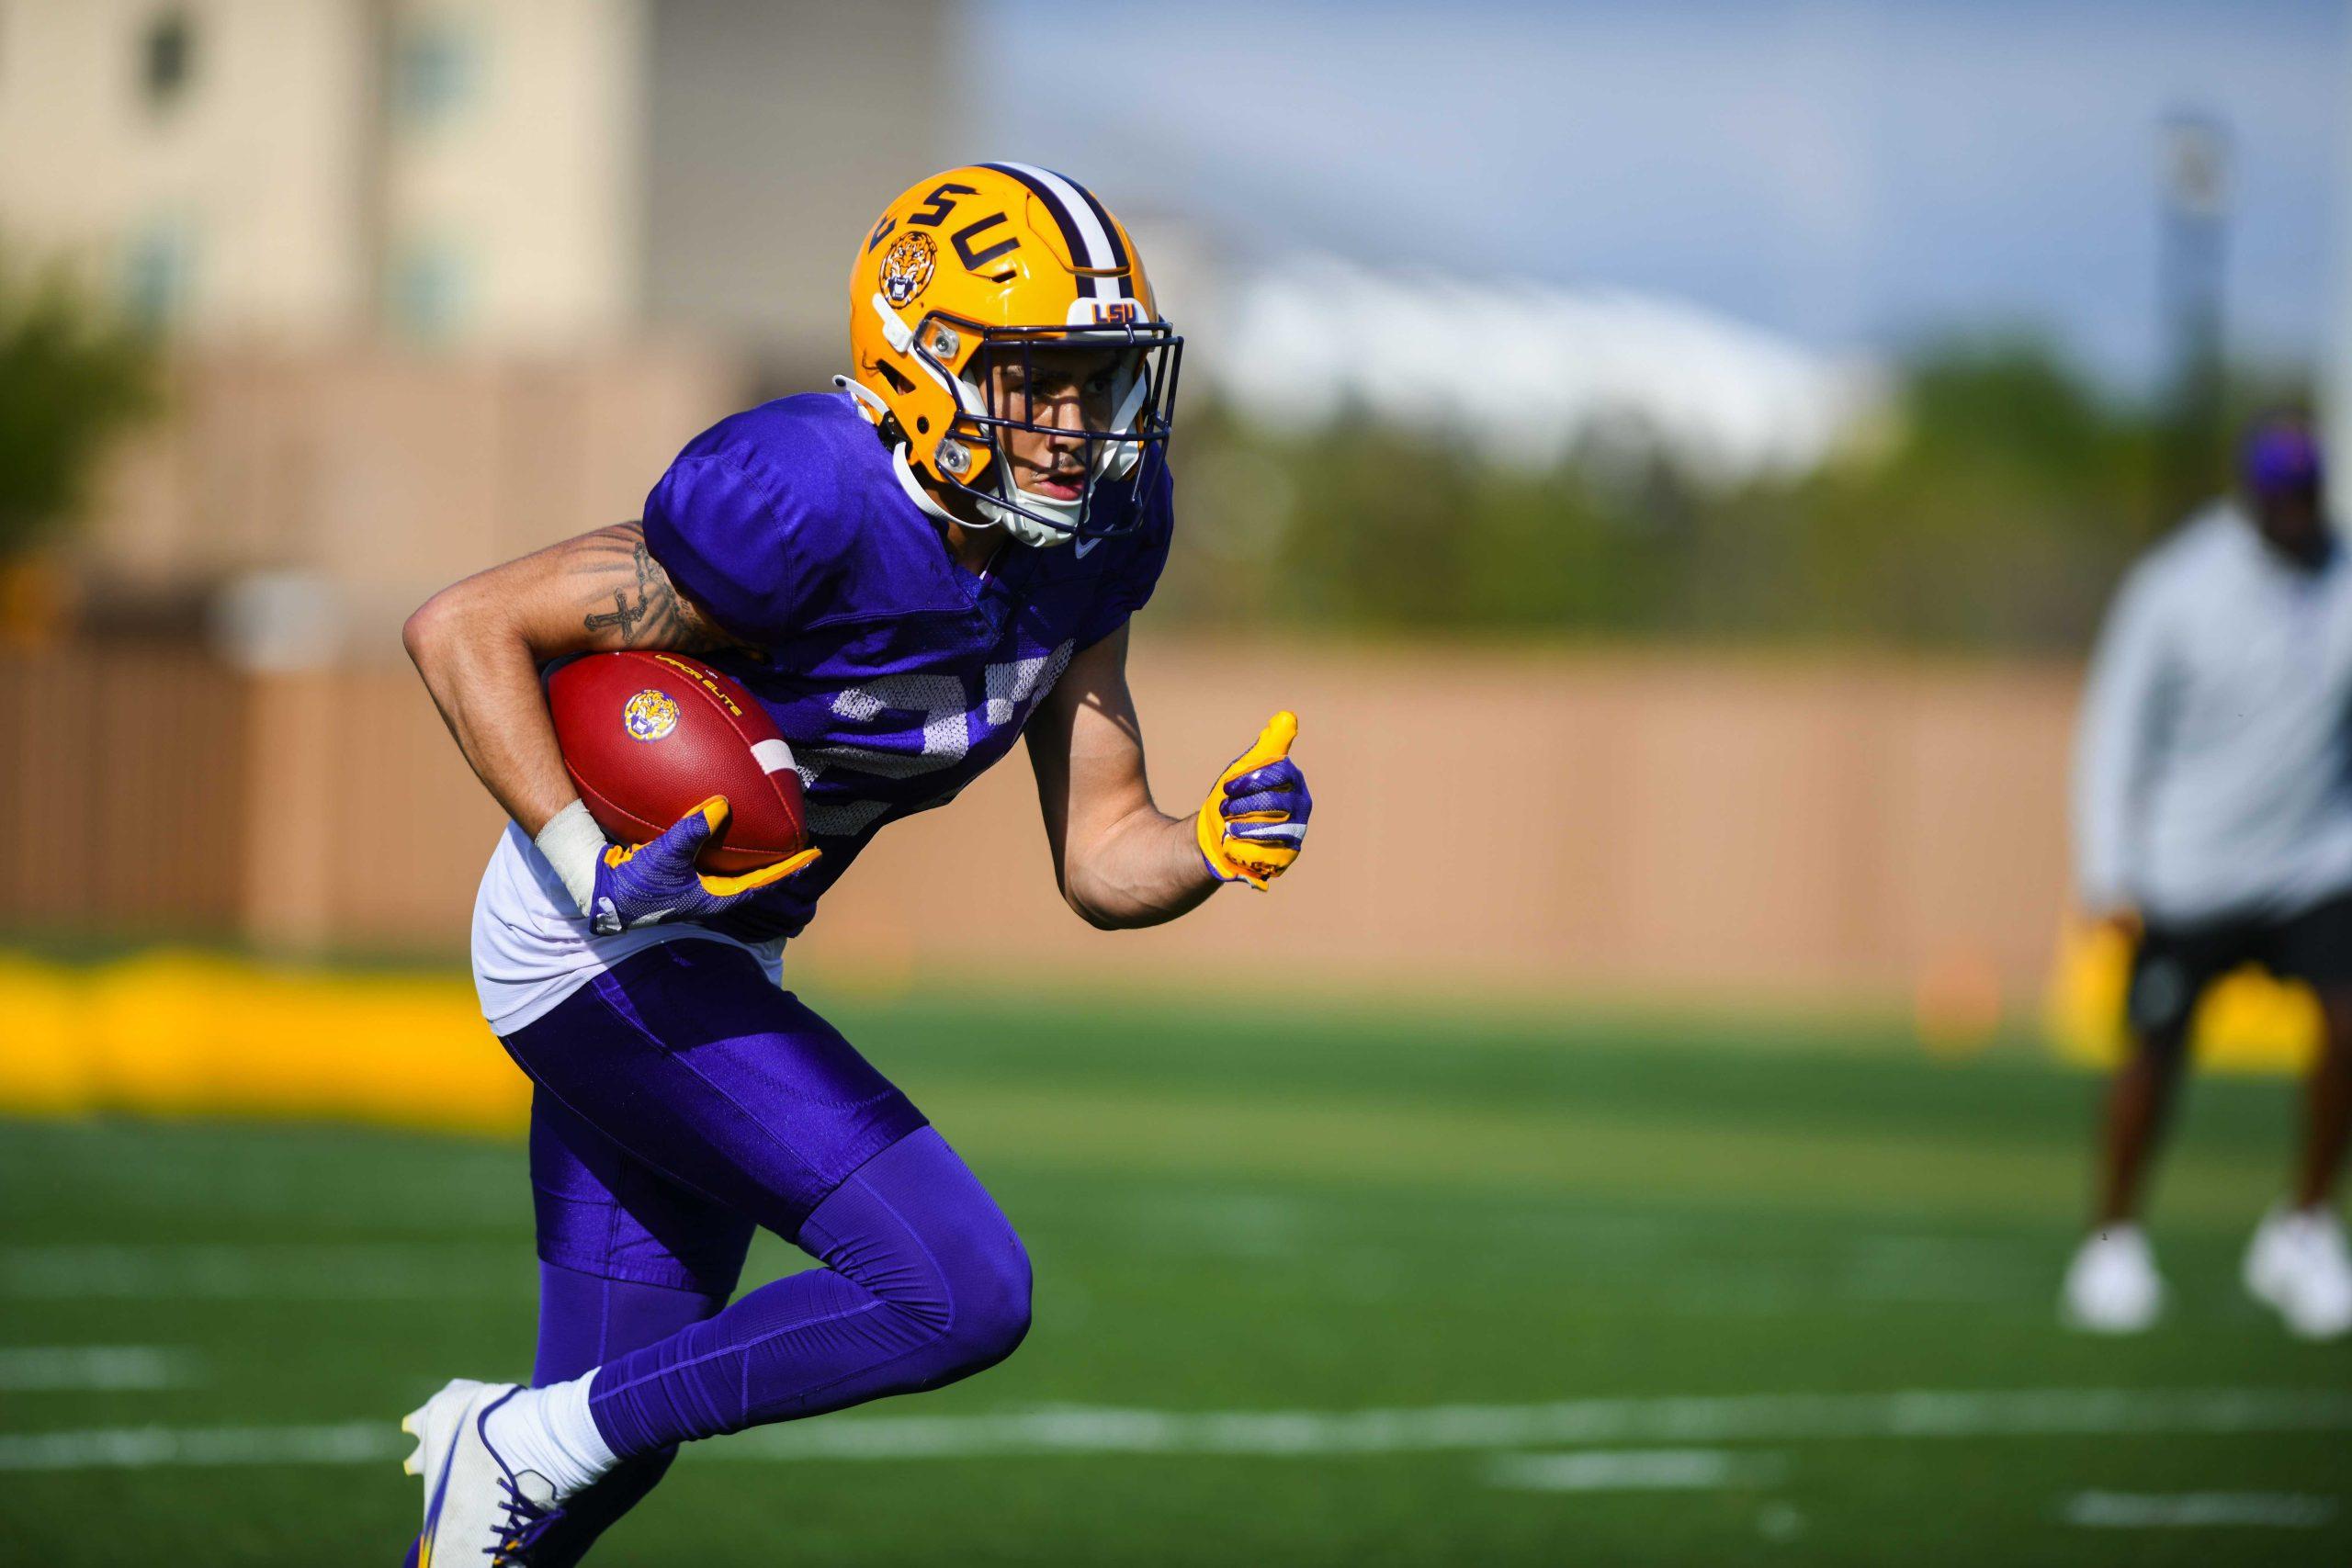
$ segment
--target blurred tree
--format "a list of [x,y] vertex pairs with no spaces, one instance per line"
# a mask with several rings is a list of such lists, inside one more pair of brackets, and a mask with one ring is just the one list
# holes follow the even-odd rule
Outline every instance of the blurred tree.
[[160,407],[160,381],[155,346],[147,336],[104,309],[60,268],[29,273],[0,257],[0,562],[17,557],[78,513],[98,460],[112,439]]
[[2146,539],[2163,431],[2157,412],[2109,397],[2033,337],[2007,336],[1928,343],[1903,361],[1890,430],[1804,476],[1722,491],[1697,485],[1661,457],[1634,458],[1614,448],[1532,472],[1482,462],[1472,444],[1439,429],[1397,430],[1350,416],[1305,436],[1250,428],[1217,409],[1189,410],[1178,456],[1186,525],[1164,592],[1174,613],[1224,625],[1305,625],[1358,632],[1800,642],[2049,651],[2080,649],[2092,634],[2116,577]]

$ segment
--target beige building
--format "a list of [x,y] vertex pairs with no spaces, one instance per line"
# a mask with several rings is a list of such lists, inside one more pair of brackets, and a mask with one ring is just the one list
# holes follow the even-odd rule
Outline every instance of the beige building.
[[363,119],[349,106],[369,88],[364,13],[359,6],[271,0],[162,8],[135,0],[34,0],[0,7],[0,231],[17,253],[72,255],[144,318],[224,333],[304,337],[345,327],[366,310],[367,246],[360,182]]
[[769,0],[12,0],[0,6],[0,235],[24,251],[70,254],[133,310],[192,342],[303,345],[379,331],[421,344],[542,350],[654,329],[684,329],[767,361],[799,362],[830,352],[841,330],[837,283],[856,236],[891,193],[952,154],[942,104],[954,9],[945,0],[873,0],[852,6]]
[[635,314],[642,127],[642,10],[637,0],[22,0],[0,13],[0,229],[27,250],[72,254],[135,311],[200,344],[228,339],[301,345],[383,327],[415,341],[537,345],[626,329]]
[[875,211],[905,185],[955,155],[941,87],[956,9],[945,0],[865,0],[854,6],[774,0],[0,0],[0,248],[75,262],[101,293],[166,331],[175,346],[167,418],[124,454],[68,561],[88,624],[213,631],[224,652],[266,667],[398,657],[392,629],[424,592],[491,561],[628,515],[682,443],[761,387],[808,387],[842,365],[846,265]]

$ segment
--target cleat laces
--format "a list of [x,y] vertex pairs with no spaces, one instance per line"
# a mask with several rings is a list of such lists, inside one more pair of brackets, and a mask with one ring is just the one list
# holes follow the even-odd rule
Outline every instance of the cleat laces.
[[[493,1568],[528,1568],[531,1551],[552,1526],[563,1517],[563,1510],[550,1500],[543,1501],[527,1494],[515,1475],[507,1472],[499,1478],[501,1519],[498,1542],[483,1549]],[[527,1472],[543,1486],[548,1483],[535,1472]]]

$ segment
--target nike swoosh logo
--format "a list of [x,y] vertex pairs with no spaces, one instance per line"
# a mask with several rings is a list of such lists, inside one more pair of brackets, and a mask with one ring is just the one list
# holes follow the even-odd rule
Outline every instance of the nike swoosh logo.
[[1099,537],[1089,537],[1078,541],[1074,546],[1073,553],[1075,558],[1083,558],[1100,541]]

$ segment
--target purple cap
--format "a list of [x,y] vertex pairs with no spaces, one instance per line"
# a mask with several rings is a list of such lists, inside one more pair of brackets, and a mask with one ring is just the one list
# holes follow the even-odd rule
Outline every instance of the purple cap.
[[2317,490],[2323,481],[2324,467],[2320,446],[2314,434],[2302,423],[2284,420],[2261,423],[2247,435],[2242,452],[2242,470],[2245,486],[2257,495]]

